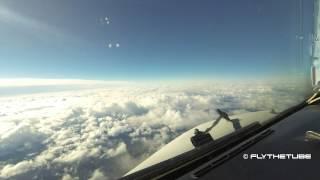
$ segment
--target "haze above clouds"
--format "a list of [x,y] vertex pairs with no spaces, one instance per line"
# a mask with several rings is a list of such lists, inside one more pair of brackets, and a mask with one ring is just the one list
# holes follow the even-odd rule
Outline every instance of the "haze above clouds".
[[[135,85],[131,84],[92,89],[11,96],[0,98],[1,107],[0,112],[0,178],[33,179],[54,179],[58,178],[67,179],[113,179],[122,175],[163,146],[185,131],[201,123],[212,120],[217,117],[213,109],[222,108],[232,114],[274,109],[280,111],[299,102],[303,99],[303,93],[294,86],[289,84],[272,85],[259,83],[255,84],[218,84],[214,84],[164,85]],[[205,112],[208,108],[213,111]]]

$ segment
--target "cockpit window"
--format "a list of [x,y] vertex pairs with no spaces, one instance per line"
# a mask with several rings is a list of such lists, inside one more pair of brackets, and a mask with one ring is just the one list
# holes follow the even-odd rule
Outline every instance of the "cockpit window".
[[201,1],[181,0],[73,0],[65,1],[43,0],[29,0],[25,2],[17,0],[1,0],[0,8],[0,179],[115,179],[147,167],[191,150],[207,142],[216,140],[249,125],[254,122],[263,123],[286,109],[303,101],[311,92],[316,77],[317,57],[310,58],[317,48],[313,46],[317,38],[315,27],[316,17],[314,1],[290,0],[205,0]]

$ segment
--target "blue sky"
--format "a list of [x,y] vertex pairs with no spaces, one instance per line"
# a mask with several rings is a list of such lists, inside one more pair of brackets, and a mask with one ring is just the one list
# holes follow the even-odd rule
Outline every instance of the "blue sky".
[[[297,17],[298,0],[205,0],[201,1],[187,0],[71,0],[30,0],[22,3],[18,0],[2,0],[0,4],[0,78],[65,78],[115,80],[144,80],[189,79],[199,78],[207,79],[256,77],[289,76],[296,66],[299,29]],[[305,13],[304,42],[306,44],[310,41],[312,5],[312,1],[304,1],[304,8]],[[305,58],[307,62],[307,52]]]

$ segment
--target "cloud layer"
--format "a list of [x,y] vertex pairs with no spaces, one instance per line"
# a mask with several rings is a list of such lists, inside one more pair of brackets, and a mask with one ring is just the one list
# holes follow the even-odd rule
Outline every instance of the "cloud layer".
[[182,133],[198,124],[214,119],[217,115],[212,111],[206,112],[205,109],[213,110],[217,108],[221,108],[233,114],[254,111],[274,109],[280,111],[295,104],[303,99],[303,93],[293,85],[277,85],[257,84],[253,85],[243,84],[232,85],[228,84],[209,84],[211,85],[167,86],[129,86],[113,87],[101,89],[25,95],[0,98],[0,103],[3,105],[0,110],[0,178],[33,179],[113,179],[122,175],[170,141]]

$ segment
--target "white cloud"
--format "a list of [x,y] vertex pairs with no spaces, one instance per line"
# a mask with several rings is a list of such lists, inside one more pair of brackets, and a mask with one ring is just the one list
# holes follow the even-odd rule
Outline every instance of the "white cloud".
[[41,148],[45,135],[38,131],[36,128],[29,124],[25,124],[21,123],[16,127],[12,129],[11,129],[1,136],[0,151],[0,156],[7,156],[14,153],[19,153],[19,149],[24,149],[24,151],[31,151],[35,148]]
[[6,177],[8,178],[17,175],[29,172],[30,171],[34,170],[34,169],[39,167],[39,164],[33,160],[23,160],[25,161],[17,162],[19,163],[12,165],[14,164],[9,164],[4,166],[1,171],[1,175],[0,177]]
[[75,178],[73,177],[69,174],[65,174],[62,178],[62,180],[76,180],[80,178]]
[[102,173],[100,169],[96,169],[93,173],[92,178],[91,176],[89,180],[108,180],[108,178]]
[[[189,86],[168,86],[154,87],[129,84],[125,86],[114,86],[102,89],[40,94],[35,94],[0,98],[2,116],[0,116],[0,178],[31,178],[46,171],[47,178],[74,179],[81,177],[88,179],[108,178],[113,179],[120,176],[176,137],[180,134],[196,125],[213,119],[217,116],[214,109],[221,108],[233,114],[242,112],[274,109],[280,111],[302,100],[303,96],[289,85],[272,86],[263,84],[252,85],[249,87],[245,85],[204,85],[195,87]],[[203,110],[208,109],[213,110],[208,113]]]

